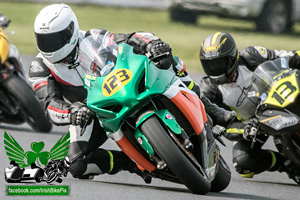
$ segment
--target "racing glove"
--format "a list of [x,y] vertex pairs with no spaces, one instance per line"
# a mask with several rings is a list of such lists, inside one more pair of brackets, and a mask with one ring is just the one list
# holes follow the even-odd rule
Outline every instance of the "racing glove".
[[243,135],[244,139],[249,140],[247,141],[252,141],[257,136],[259,128],[259,121],[255,118],[251,119],[250,120],[246,126],[244,130],[244,134]]
[[83,126],[87,124],[88,125],[91,123],[93,114],[91,110],[84,104],[80,102],[76,102],[71,105],[71,110],[70,114],[71,122],[72,125],[78,125],[82,128]]
[[155,40],[153,41],[152,41],[147,45],[146,50],[147,54],[146,54],[149,58],[158,68],[163,69],[167,69],[171,66],[173,57],[172,56],[171,50],[170,46],[166,43],[160,40]]

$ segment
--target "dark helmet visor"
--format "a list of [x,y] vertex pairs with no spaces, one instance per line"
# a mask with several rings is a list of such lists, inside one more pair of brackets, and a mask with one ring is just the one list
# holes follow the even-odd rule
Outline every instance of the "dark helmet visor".
[[201,60],[201,63],[205,73],[210,76],[218,76],[226,73],[229,67],[229,58],[227,57],[221,57],[221,58],[209,60]]
[[74,32],[74,22],[72,21],[68,26],[68,27],[61,31],[53,33],[47,34],[41,34],[35,33],[36,41],[37,45],[39,49],[40,50],[46,53],[49,53],[54,52],[60,49],[65,45],[70,42],[70,38],[71,39]]

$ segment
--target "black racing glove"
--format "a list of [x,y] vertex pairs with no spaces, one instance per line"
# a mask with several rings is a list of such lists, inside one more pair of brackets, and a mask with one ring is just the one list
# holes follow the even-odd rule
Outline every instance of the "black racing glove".
[[71,124],[74,125],[80,125],[81,129],[85,125],[87,124],[88,125],[91,123],[93,114],[91,110],[84,104],[80,102],[76,102],[71,105],[71,114],[70,112]]
[[255,139],[258,133],[259,127],[259,121],[255,118],[251,119],[250,120],[244,129],[244,133],[243,136],[246,140],[251,141],[253,141],[254,137]]
[[158,68],[163,69],[168,69],[172,63],[173,58],[172,55],[170,46],[162,41],[158,40],[153,40],[155,41],[152,41],[147,45],[146,50],[147,54],[146,54],[150,59]]

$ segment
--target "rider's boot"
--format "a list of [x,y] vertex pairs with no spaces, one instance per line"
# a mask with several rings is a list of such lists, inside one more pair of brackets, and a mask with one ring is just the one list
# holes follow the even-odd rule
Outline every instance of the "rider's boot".
[[[130,173],[135,173],[143,178],[146,183],[151,183],[151,177],[147,173],[142,171],[137,167],[135,163],[128,158],[125,153],[121,151],[99,149],[85,156],[82,156],[78,158],[73,160],[70,166],[70,171],[73,177],[81,179],[93,179],[94,175],[98,175],[106,173],[109,174],[115,174],[122,170],[130,171]],[[97,173],[87,172],[88,164],[92,164],[90,163],[96,164],[98,167]]]
[[291,160],[286,160],[278,169],[277,171],[282,172],[286,172],[289,178],[294,180],[299,186],[300,184],[300,174],[299,169],[297,169]]
[[273,171],[286,172],[289,178],[294,180],[299,186],[300,184],[300,174],[299,169],[297,169],[291,160],[288,160],[278,152],[269,151],[273,156],[274,160],[271,162],[275,164],[267,171]]
[[134,173],[142,177],[142,179],[146,182],[144,183],[150,184],[152,180],[152,178],[148,173],[141,170],[140,170],[134,162],[128,158],[124,152],[116,151],[109,151],[113,153],[113,162],[114,162],[112,170],[107,174],[114,174],[122,170],[129,171],[130,173]]
[[205,109],[207,113],[212,119],[214,123],[214,125],[219,125],[225,127],[226,127],[233,122],[236,118],[236,113],[233,111],[229,111],[222,108],[213,103],[207,98],[204,95],[202,98],[201,96],[201,101],[202,101],[205,107]]

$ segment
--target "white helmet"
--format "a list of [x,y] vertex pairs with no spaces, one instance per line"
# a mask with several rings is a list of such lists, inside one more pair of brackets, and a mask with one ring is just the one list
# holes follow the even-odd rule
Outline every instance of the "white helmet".
[[40,11],[35,20],[34,27],[35,36],[38,49],[49,62],[54,63],[61,61],[67,57],[75,48],[78,42],[79,38],[79,27],[78,22],[76,16],[72,10],[68,5],[64,4],[54,4],[45,7]]

